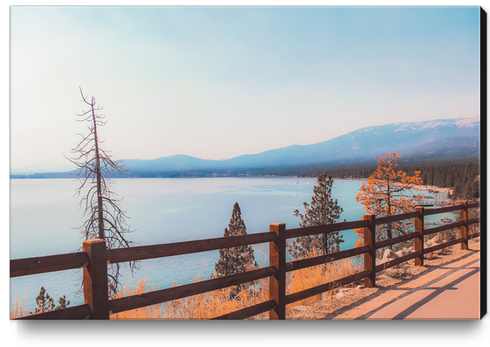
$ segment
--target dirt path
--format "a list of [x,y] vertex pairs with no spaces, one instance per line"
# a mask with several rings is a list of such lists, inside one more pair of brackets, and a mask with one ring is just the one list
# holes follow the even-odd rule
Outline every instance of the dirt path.
[[412,261],[395,268],[387,269],[377,275],[377,288],[365,288],[361,285],[341,289],[329,294],[323,294],[322,299],[309,305],[297,306],[288,310],[287,319],[308,320],[315,319],[338,320],[397,319],[479,319],[480,257],[480,246],[479,238],[470,241],[469,250],[460,250],[460,245],[452,246],[445,255],[436,255],[431,259],[425,259],[423,267],[415,267]]

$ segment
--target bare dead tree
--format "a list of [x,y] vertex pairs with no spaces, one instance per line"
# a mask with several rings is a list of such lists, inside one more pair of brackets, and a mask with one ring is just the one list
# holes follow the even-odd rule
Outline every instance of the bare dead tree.
[[[126,222],[127,216],[118,205],[121,200],[112,189],[113,182],[110,177],[115,173],[121,173],[126,171],[122,165],[122,161],[112,161],[110,151],[103,150],[100,146],[102,142],[98,136],[98,127],[106,125],[105,116],[99,113],[103,108],[96,105],[93,95],[90,100],[85,96],[80,88],[83,103],[87,105],[88,109],[77,115],[79,122],[88,122],[88,135],[77,134],[82,138],[71,151],[74,156],[67,159],[78,167],[77,178],[80,183],[75,195],[78,199],[81,195],[80,208],[84,209],[85,222],[79,228],[85,239],[99,238],[105,240],[108,249],[126,247],[130,247],[133,243],[126,238],[126,234],[132,231]],[[109,265],[108,273],[109,279],[109,294],[115,294],[119,285],[120,269],[120,263]],[[130,265],[132,272],[136,265],[133,261]]]

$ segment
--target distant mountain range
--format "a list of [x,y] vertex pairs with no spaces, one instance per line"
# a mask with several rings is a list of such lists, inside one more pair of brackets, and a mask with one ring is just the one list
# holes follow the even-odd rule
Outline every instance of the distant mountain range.
[[398,123],[379,126],[366,127],[321,143],[309,145],[294,145],[254,154],[242,155],[228,160],[206,160],[184,155],[176,155],[150,160],[140,160],[136,159],[124,160],[124,167],[129,171],[123,176],[132,177],[173,177],[220,174],[225,175],[252,173],[258,170],[262,173],[285,167],[318,166],[323,165],[334,166],[371,163],[376,162],[377,158],[391,152],[401,153],[401,159],[408,160],[414,160],[432,158],[466,158],[471,157],[478,158],[480,154],[480,117]]
[[353,164],[357,162],[371,162],[390,152],[401,153],[404,159],[435,157],[439,158],[443,157],[478,156],[480,144],[480,120],[478,116],[474,118],[439,120],[420,122],[410,122],[368,127],[320,143],[309,145],[295,145],[267,151],[257,154],[242,155],[231,159],[223,160],[205,160],[184,155],[177,155],[150,160],[124,160],[125,168],[132,172],[145,171],[153,172],[201,170],[223,170],[289,167],[305,165],[332,164]]

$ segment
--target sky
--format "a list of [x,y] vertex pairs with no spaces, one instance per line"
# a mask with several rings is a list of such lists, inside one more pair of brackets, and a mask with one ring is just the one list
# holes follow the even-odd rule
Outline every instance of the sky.
[[65,157],[81,138],[76,133],[87,134],[86,125],[76,121],[77,115],[86,109],[81,101],[79,87],[102,107],[107,123],[99,132],[103,148],[112,150],[113,159],[151,159],[178,154],[184,154],[205,159],[223,159],[297,144],[306,145],[325,141],[363,127],[400,122],[480,116],[479,7],[269,7],[181,7],[105,7],[15,6],[10,9],[10,169],[14,170],[44,163],[52,168],[65,168],[68,163]]

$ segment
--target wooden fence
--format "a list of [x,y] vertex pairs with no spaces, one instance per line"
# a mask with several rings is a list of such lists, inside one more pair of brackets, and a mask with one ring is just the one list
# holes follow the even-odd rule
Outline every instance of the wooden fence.
[[[478,203],[469,204],[465,202],[458,205],[434,209],[426,209],[418,206],[414,212],[380,218],[367,214],[359,221],[352,221],[312,227],[289,229],[282,223],[271,224],[269,232],[237,236],[107,250],[104,240],[96,239],[83,241],[83,252],[10,260],[10,277],[20,276],[79,268],[83,268],[84,305],[22,317],[18,319],[108,319],[111,314],[162,303],[266,278],[269,278],[269,300],[216,318],[214,319],[244,319],[269,311],[269,319],[285,319],[287,305],[363,279],[365,287],[376,286],[376,273],[401,263],[414,259],[416,265],[423,265],[425,254],[460,243],[462,249],[468,249],[468,240],[480,236],[480,232],[468,235],[468,225],[480,222],[480,218],[468,220],[468,209],[480,207]],[[269,243],[269,266],[238,274],[116,299],[109,299],[107,281],[107,264],[195,253],[261,243]],[[286,240],[303,236],[321,234],[359,228],[364,228],[364,246],[316,257],[286,262]],[[355,274],[305,290],[286,295],[286,273],[289,272],[346,258],[363,255],[363,270]],[[415,231],[388,240],[375,242],[375,226],[413,218]],[[413,239],[415,240],[414,252],[376,266],[376,250]],[[460,221],[454,223],[428,229],[424,229],[424,216],[460,210]],[[457,227],[461,230],[459,238],[425,249],[423,237]]]

